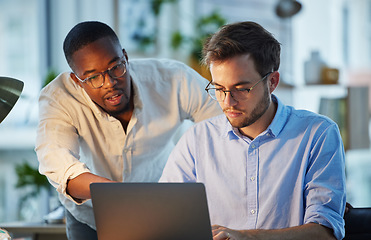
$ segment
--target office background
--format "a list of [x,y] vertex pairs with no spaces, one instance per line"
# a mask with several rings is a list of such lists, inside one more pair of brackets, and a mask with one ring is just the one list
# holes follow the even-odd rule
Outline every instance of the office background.
[[[25,86],[21,97],[12,111],[0,126],[0,222],[40,219],[58,205],[54,190],[44,187],[43,183],[32,185],[32,171],[27,172],[25,166],[36,168],[38,164],[34,150],[38,110],[37,98],[48,77],[69,70],[62,51],[62,43],[68,31],[78,22],[88,20],[97,20],[105,22],[114,28],[131,59],[144,57],[173,58],[184,62],[195,67],[192,52],[196,46],[193,41],[206,33],[215,31],[220,23],[250,20],[258,22],[275,35],[282,44],[281,82],[276,94],[287,104],[328,115],[337,121],[343,132],[344,140],[347,144],[346,159],[348,201],[357,207],[371,206],[370,96],[371,74],[371,0],[301,0],[301,10],[292,16],[281,18],[275,11],[280,0],[72,0],[0,0],[0,75],[24,80]],[[338,77],[335,83],[327,84],[320,82],[308,84],[308,73],[305,66],[311,60],[311,56],[319,56],[321,63],[331,70],[338,71]],[[20,176],[30,176],[30,181],[22,186],[16,187]],[[35,186],[40,186],[40,192],[35,191]],[[362,112],[350,111],[357,108]],[[36,195],[30,195],[34,191]]]

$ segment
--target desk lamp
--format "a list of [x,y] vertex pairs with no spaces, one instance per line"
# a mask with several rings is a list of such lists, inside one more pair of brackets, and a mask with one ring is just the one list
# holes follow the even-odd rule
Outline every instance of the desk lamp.
[[16,103],[22,92],[24,84],[22,81],[15,79],[7,77],[4,77],[0,76],[0,123],[2,122],[11,110]]

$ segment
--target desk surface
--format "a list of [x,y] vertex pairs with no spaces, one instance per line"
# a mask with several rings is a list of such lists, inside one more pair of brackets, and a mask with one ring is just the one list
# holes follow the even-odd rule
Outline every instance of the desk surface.
[[41,222],[10,222],[8,223],[0,223],[0,227],[8,231],[8,232],[19,233],[35,233],[39,234],[42,233],[61,234],[66,233],[66,228],[65,224],[49,224]]

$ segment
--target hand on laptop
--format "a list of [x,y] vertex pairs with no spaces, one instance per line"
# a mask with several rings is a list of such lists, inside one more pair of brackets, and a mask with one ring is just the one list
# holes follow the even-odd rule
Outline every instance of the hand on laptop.
[[90,184],[94,182],[116,182],[109,179],[87,172],[85,172],[72,179],[68,180],[67,185],[67,190],[66,188],[67,193],[73,197],[77,202],[81,202],[84,200],[89,199],[91,198],[90,191]]
[[308,223],[303,225],[281,229],[270,229],[272,230],[264,229],[236,230],[230,229],[222,226],[216,225],[212,225],[212,230],[213,240],[236,240],[259,239],[302,239],[300,240],[309,239],[335,239],[332,229],[326,227],[322,225],[315,223]]
[[213,225],[212,228],[213,240],[237,240],[244,239],[245,236],[240,232],[236,230],[234,230],[221,226],[217,225]]

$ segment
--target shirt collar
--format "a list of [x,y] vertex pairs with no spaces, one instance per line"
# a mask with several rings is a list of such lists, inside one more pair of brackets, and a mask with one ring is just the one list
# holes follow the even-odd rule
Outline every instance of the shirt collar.
[[225,123],[225,129],[222,133],[222,137],[227,137],[229,136],[231,140],[234,137],[238,137],[234,131],[234,129],[228,120],[226,116],[224,116],[225,121],[226,125]]
[[134,109],[142,109],[143,107],[143,93],[141,89],[143,89],[143,86],[140,86],[140,81],[138,81],[138,78],[134,70],[131,66],[132,65],[128,64],[129,68],[130,78],[131,76],[131,82],[133,87],[133,91],[134,97],[133,96],[134,102]]
[[274,118],[270,125],[268,126],[268,130],[270,134],[274,137],[278,136],[278,135],[282,130],[287,121],[289,114],[289,110],[273,93],[272,95],[272,101],[276,103],[277,103],[277,110]]
[[83,87],[82,87],[78,84],[68,75],[67,80],[66,78],[65,86],[69,92],[71,92],[76,99],[82,103],[90,107],[95,114],[101,116],[105,116],[108,114],[94,102],[93,101],[84,89]]

